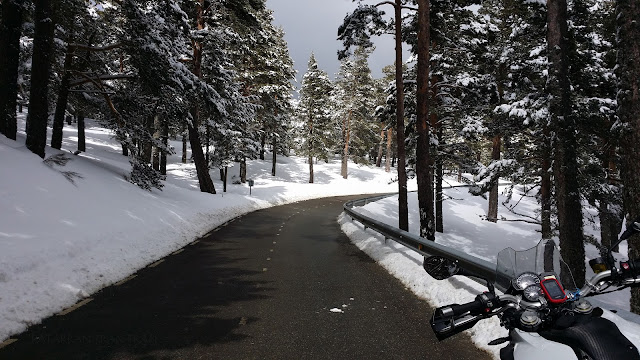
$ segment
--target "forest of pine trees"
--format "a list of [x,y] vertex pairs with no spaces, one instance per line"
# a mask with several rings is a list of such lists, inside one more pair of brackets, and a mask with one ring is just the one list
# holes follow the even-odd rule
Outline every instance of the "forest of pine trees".
[[16,105],[28,104],[26,146],[44,159],[47,126],[54,128],[50,146],[60,150],[65,119],[73,116],[79,123],[79,133],[85,118],[92,118],[114,132],[132,166],[129,180],[143,188],[161,188],[166,169],[166,155],[174,151],[168,144],[168,137],[183,139],[183,162],[187,162],[187,142],[192,150],[192,159],[196,166],[200,188],[203,192],[216,193],[209,170],[220,169],[222,175],[231,162],[243,163],[264,153],[265,143],[273,147],[275,172],[275,155],[289,148],[292,139],[288,138],[292,111],[292,93],[295,74],[282,29],[273,26],[272,10],[266,9],[266,0],[164,1],[107,0],[96,3],[76,0],[32,1],[3,0],[0,12],[2,33],[7,35],[0,38],[0,105],[1,110],[0,132],[10,139],[16,139]]
[[[272,175],[276,175],[276,155],[294,152],[309,161],[309,182],[314,183],[313,165],[318,161],[342,161],[342,177],[348,178],[347,160],[384,166],[396,166],[399,194],[399,228],[408,229],[406,178],[417,176],[421,235],[434,240],[443,229],[442,192],[444,174],[473,173],[471,192],[487,197],[487,222],[504,221],[501,212],[518,212],[517,201],[498,204],[498,178],[514,183],[507,196],[516,196],[515,187],[525,185],[525,195],[538,200],[538,215],[528,220],[540,225],[542,238],[558,237],[564,258],[574,270],[577,284],[584,281],[584,241],[593,241],[583,235],[583,208],[587,203],[598,210],[602,246],[612,244],[627,218],[640,218],[640,23],[640,0],[546,0],[430,0],[361,1],[337,32],[345,47],[339,51],[340,68],[337,74],[326,74],[311,53],[297,100],[292,97],[295,74],[282,29],[273,26],[273,17],[264,0],[104,0],[98,3],[81,0],[2,0],[0,10],[0,131],[8,139],[17,139],[16,109],[27,106],[26,147],[44,158],[47,126],[53,127],[52,147],[60,149],[65,119],[75,117],[82,144],[83,120],[90,117],[113,131],[132,167],[129,180],[145,189],[162,188],[170,137],[182,139],[184,163],[189,143],[202,192],[216,193],[209,170],[218,169],[225,184],[229,165],[239,163],[241,181],[246,181],[246,160],[264,158],[268,149],[273,155]],[[397,41],[395,57],[390,53],[384,79],[373,79],[367,61],[373,45],[370,37],[390,32]],[[640,247],[638,238],[630,240],[630,252],[638,258]],[[632,311],[640,312],[640,293],[633,291]],[[402,59],[402,46],[412,54],[411,59]]]
[[[371,48],[371,37],[386,32],[394,35],[394,25],[402,24],[402,38],[416,61],[409,63],[407,71],[399,71],[404,87],[402,96],[394,96],[393,90],[387,90],[389,97],[377,114],[390,123],[394,110],[402,107],[406,142],[406,155],[409,173],[417,174],[421,235],[434,240],[433,233],[442,231],[442,176],[445,171],[474,174],[472,192],[487,197],[487,221],[503,221],[500,212],[518,212],[516,201],[498,204],[498,178],[511,180],[513,184],[507,196],[515,196],[514,186],[526,185],[525,196],[536,198],[540,206],[536,217],[527,220],[541,225],[541,238],[559,238],[562,255],[574,271],[575,282],[583,284],[585,274],[584,243],[588,241],[583,232],[584,207],[588,204],[598,209],[601,244],[606,246],[616,239],[626,219],[640,217],[640,161],[637,143],[640,126],[640,64],[638,60],[640,27],[635,20],[640,14],[640,1],[553,0],[541,1],[507,0],[462,1],[440,0],[397,0],[393,2],[362,2],[355,11],[347,16],[338,34],[345,47],[338,54],[345,57],[354,49]],[[630,241],[630,255],[640,255],[638,238]],[[640,311],[640,294],[633,291],[632,310]],[[388,20],[382,11],[391,10],[394,6],[396,16]]]

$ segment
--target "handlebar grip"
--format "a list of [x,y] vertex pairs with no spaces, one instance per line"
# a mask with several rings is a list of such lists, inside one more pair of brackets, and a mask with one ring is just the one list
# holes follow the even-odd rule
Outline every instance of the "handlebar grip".
[[437,309],[438,315],[448,317],[452,316],[456,317],[464,314],[468,312],[473,315],[481,314],[485,308],[485,306],[479,298],[471,302],[463,304],[452,304],[448,306]]

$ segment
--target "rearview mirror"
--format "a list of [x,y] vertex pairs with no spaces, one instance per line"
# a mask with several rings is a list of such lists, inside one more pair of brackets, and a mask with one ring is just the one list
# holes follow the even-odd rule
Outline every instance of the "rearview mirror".
[[424,258],[423,267],[428,274],[434,278],[438,280],[443,280],[451,277],[457,274],[460,270],[456,262],[440,256],[431,256]]

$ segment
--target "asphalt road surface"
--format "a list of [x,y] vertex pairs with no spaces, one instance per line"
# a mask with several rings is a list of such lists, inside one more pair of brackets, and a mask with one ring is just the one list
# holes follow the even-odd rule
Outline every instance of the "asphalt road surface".
[[91,297],[91,301],[64,315],[57,315],[13,338],[18,340],[0,349],[0,359],[289,359],[491,359],[488,354],[474,347],[464,333],[438,344],[428,323],[432,309],[353,245],[341,231],[336,221],[344,202],[355,197],[339,197],[302,202],[259,211],[240,217],[151,267],[141,270],[131,280],[104,289]]

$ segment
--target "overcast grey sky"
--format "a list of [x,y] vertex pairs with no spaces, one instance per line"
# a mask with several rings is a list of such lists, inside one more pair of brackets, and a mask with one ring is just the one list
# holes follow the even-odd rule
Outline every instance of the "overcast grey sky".
[[[275,25],[282,26],[286,34],[285,39],[289,46],[290,54],[295,63],[295,67],[298,71],[297,78],[299,83],[306,71],[310,53],[314,52],[320,68],[326,71],[333,80],[339,67],[339,62],[337,58],[337,51],[342,48],[341,42],[336,40],[338,28],[345,16],[356,8],[357,4],[350,0],[267,0],[267,7],[274,11]],[[385,35],[375,40],[376,50],[369,59],[369,64],[374,78],[380,78],[382,74],[381,70],[384,66],[393,64],[395,58],[393,36]],[[382,8],[387,14],[393,14],[393,7],[386,6]],[[405,51],[404,61],[408,55]]]

